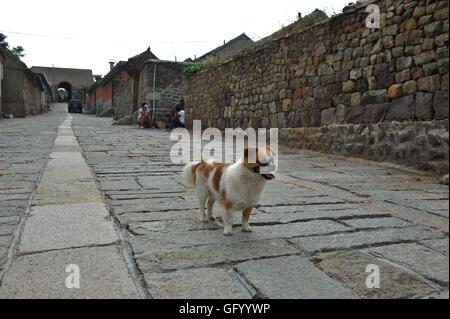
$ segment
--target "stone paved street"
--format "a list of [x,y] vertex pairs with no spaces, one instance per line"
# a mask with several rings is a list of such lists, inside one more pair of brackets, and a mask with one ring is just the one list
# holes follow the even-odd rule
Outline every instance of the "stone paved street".
[[[96,186],[95,179],[85,161],[72,129],[72,117],[66,113],[66,104],[57,104],[51,115],[33,118],[37,122],[48,123],[53,130],[51,139],[47,145],[52,146],[44,150],[47,161],[41,161],[45,167],[33,193],[30,211],[16,227],[10,227],[10,236],[5,237],[4,251],[14,258],[8,258],[1,278],[0,299],[7,298],[136,298],[140,295],[129,273],[126,261],[122,252],[122,243],[108,211]],[[19,127],[24,124],[20,122],[14,123]],[[27,125],[33,126],[34,122]],[[55,129],[55,125],[61,124]]]
[[[168,131],[142,130],[132,126],[114,126],[111,119],[78,114],[72,116],[71,127],[85,159],[95,175],[96,185],[85,185],[90,198],[78,199],[75,203],[105,202],[115,223],[121,243],[106,239],[106,249],[121,247],[121,263],[129,257],[128,271],[141,297],[156,298],[448,298],[449,268],[448,262],[449,190],[434,177],[392,165],[302,151],[280,147],[279,170],[276,181],[267,183],[261,202],[252,216],[253,233],[240,233],[240,225],[236,223],[233,237],[224,237],[217,223],[201,223],[197,217],[198,204],[195,194],[181,185],[181,166],[172,164],[169,157],[171,145]],[[108,266],[104,256],[120,257],[95,245],[87,255],[89,243],[83,242],[75,247],[62,241],[53,241],[54,248],[39,246],[40,224],[30,212],[23,231],[20,222],[26,215],[30,197],[37,186],[32,204],[41,207],[58,204],[70,205],[72,195],[67,198],[51,191],[52,185],[46,183],[46,172],[38,183],[53,145],[57,128],[66,118],[64,112],[51,112],[40,116],[0,122],[0,265],[6,265],[0,293],[10,295],[14,280],[30,262],[41,266],[53,261],[55,270],[68,259],[57,255],[69,251],[72,255],[96,256],[97,267]],[[85,214],[72,221],[82,229],[87,229],[83,223],[96,222],[95,209],[79,208],[67,214]],[[380,270],[380,289],[366,288],[367,265],[377,265]],[[123,277],[110,286],[124,285],[122,297],[137,297]],[[61,185],[74,174],[68,164],[59,176]],[[63,230],[61,224],[55,224],[50,230],[56,239]],[[38,251],[51,250],[46,258],[39,258]],[[52,152],[66,152],[64,145]],[[87,235],[95,237],[96,229],[91,229]],[[220,207],[216,205],[215,215],[220,216]],[[96,243],[105,238],[99,236],[93,239]],[[48,209],[44,213],[54,216]],[[23,259],[38,256],[29,261]]]
[[56,136],[57,127],[63,122],[66,115],[61,112],[50,112],[38,117],[29,117],[24,119],[0,120],[0,272],[7,261],[8,250],[17,230],[28,209],[29,201],[46,163]]

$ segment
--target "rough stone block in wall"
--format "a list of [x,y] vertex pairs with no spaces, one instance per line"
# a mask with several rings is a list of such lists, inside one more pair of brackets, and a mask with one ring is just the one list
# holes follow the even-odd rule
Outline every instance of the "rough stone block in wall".
[[117,120],[128,116],[133,113],[132,90],[132,80],[128,80],[126,81],[114,81],[114,99],[113,103],[114,107],[114,119]]
[[[244,55],[210,69],[201,72],[190,78],[187,89],[188,126],[193,119],[201,119],[204,127],[242,126],[292,128],[328,127],[339,124],[350,126],[364,124],[414,123],[424,121],[441,121],[448,122],[448,1],[410,0],[387,1],[370,1],[377,4],[383,17],[382,29],[368,29],[365,25],[365,6],[357,7],[309,28],[257,46]],[[387,150],[397,152],[396,161],[418,166],[410,159],[416,156],[414,148],[402,149],[395,139],[384,146],[366,153],[367,157],[394,160],[394,157],[386,155]],[[441,170],[442,166],[420,164],[422,168]],[[448,155],[448,145],[440,145],[437,151]],[[437,149],[420,149],[426,156]],[[347,148],[352,148],[356,142],[347,141]],[[448,124],[440,127],[448,132]],[[343,148],[338,148],[340,152],[347,153]],[[301,147],[309,145],[306,141]],[[307,139],[313,136],[303,136]]]

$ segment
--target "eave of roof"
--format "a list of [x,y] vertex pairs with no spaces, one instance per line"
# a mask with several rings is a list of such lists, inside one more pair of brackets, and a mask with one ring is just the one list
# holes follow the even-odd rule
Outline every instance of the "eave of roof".
[[88,90],[88,92],[92,92],[96,87],[105,85],[107,83],[115,77],[119,72],[123,70],[126,63],[125,61],[119,61],[101,80],[97,81],[94,83],[92,85]]
[[233,43],[241,39],[245,39],[250,41],[254,43],[255,42],[244,33],[242,33],[242,34],[233,39],[218,47],[204,54],[195,60],[196,61],[198,61],[209,55],[213,54],[219,51]]
[[148,59],[152,59],[159,60],[153,53],[148,46],[147,50],[139,54],[128,59],[127,64],[123,67],[128,71],[133,72],[141,70],[143,65]]
[[171,64],[184,65],[186,66],[190,64],[191,63],[185,62],[173,61],[167,60],[151,59],[144,61],[144,65],[148,63],[159,64]]

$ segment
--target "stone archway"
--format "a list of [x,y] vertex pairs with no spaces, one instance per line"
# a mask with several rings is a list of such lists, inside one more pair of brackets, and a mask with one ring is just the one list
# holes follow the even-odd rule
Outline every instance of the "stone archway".
[[57,89],[64,89],[66,92],[65,101],[68,102],[71,98],[72,100],[72,85],[68,82],[61,82],[60,84],[59,82]]

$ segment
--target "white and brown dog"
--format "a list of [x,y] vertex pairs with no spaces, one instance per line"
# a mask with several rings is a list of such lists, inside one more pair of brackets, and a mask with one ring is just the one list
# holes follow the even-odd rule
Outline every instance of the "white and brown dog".
[[[242,211],[242,230],[245,232],[251,232],[252,230],[249,224],[249,220],[252,210],[257,204],[266,182],[275,178],[271,171],[271,163],[274,154],[270,147],[250,149],[244,149],[244,157],[235,164],[225,164],[212,161],[197,163],[193,163],[186,165],[183,171],[183,179],[185,187],[196,188],[200,206],[200,219],[205,222],[213,219],[213,206],[216,201],[222,204],[225,210],[223,217],[224,227],[224,235],[228,236],[232,235],[233,220],[233,212],[238,211]],[[205,203],[207,208],[205,213]]]

